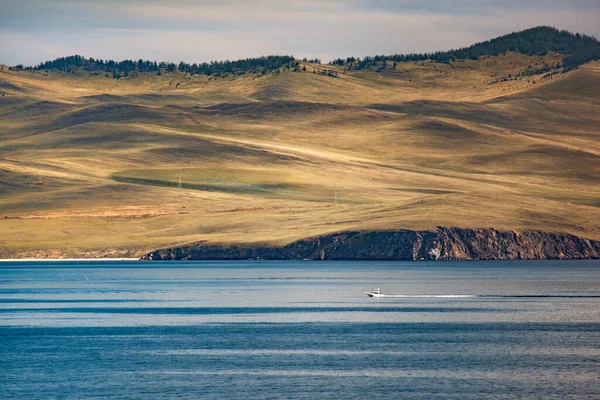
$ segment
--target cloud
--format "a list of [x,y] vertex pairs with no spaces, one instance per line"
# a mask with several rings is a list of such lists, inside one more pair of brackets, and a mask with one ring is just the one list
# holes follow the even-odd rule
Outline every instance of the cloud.
[[208,1],[174,0],[167,3],[155,0],[104,1],[78,0],[4,0],[0,5],[0,62],[34,64],[47,59],[72,54],[114,59],[133,58],[197,62],[219,59],[233,59],[270,54],[292,54],[298,57],[318,57],[325,60],[352,55],[360,56],[387,53],[435,51],[464,46],[499,35],[539,25],[548,25],[599,36],[600,2],[585,0],[566,2],[550,0],[525,1],[423,0],[373,0],[284,2],[277,0],[236,1],[232,0]]

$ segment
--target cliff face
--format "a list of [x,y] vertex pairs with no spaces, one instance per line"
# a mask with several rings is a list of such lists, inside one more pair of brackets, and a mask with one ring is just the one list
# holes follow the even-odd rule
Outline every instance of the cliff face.
[[243,260],[252,259],[275,260],[488,260],[539,259],[600,259],[600,242],[584,239],[568,234],[527,231],[519,232],[490,229],[439,228],[435,231],[392,230],[388,231],[359,231],[345,232],[304,239],[279,247],[255,245],[211,245],[200,243],[182,247],[158,250],[146,255],[142,259],[153,260]]

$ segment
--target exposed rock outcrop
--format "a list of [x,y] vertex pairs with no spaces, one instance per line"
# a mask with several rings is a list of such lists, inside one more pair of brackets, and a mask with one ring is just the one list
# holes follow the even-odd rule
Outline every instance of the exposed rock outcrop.
[[303,239],[279,247],[260,245],[218,245],[199,243],[181,247],[158,250],[146,255],[142,259],[153,260],[244,260],[251,259],[274,260],[499,260],[562,259],[600,259],[600,242],[581,238],[569,234],[534,231],[501,231],[494,229],[472,229],[439,227],[436,231],[392,230],[380,231],[358,231],[344,232]]

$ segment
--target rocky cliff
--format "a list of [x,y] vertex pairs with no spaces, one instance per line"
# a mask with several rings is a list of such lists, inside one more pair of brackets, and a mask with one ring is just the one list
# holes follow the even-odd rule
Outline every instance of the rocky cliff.
[[439,227],[436,231],[392,230],[382,231],[358,231],[344,232],[303,239],[280,247],[261,245],[217,245],[198,243],[181,247],[157,250],[142,257],[148,260],[243,260],[252,259],[275,260],[495,260],[566,259],[600,259],[600,242],[580,238],[569,234],[534,231],[501,231],[494,229],[472,229]]

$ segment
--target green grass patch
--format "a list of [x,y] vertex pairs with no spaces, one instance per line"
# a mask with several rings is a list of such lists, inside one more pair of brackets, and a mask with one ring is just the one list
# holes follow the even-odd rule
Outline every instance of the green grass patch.
[[[276,169],[222,168],[208,168],[158,169],[137,169],[120,171],[112,174],[111,178],[118,182],[172,188],[178,188],[202,191],[263,196],[263,197],[321,202],[335,202],[335,189],[305,182],[285,171]],[[337,201],[341,203],[357,203],[357,201],[339,195]]]

